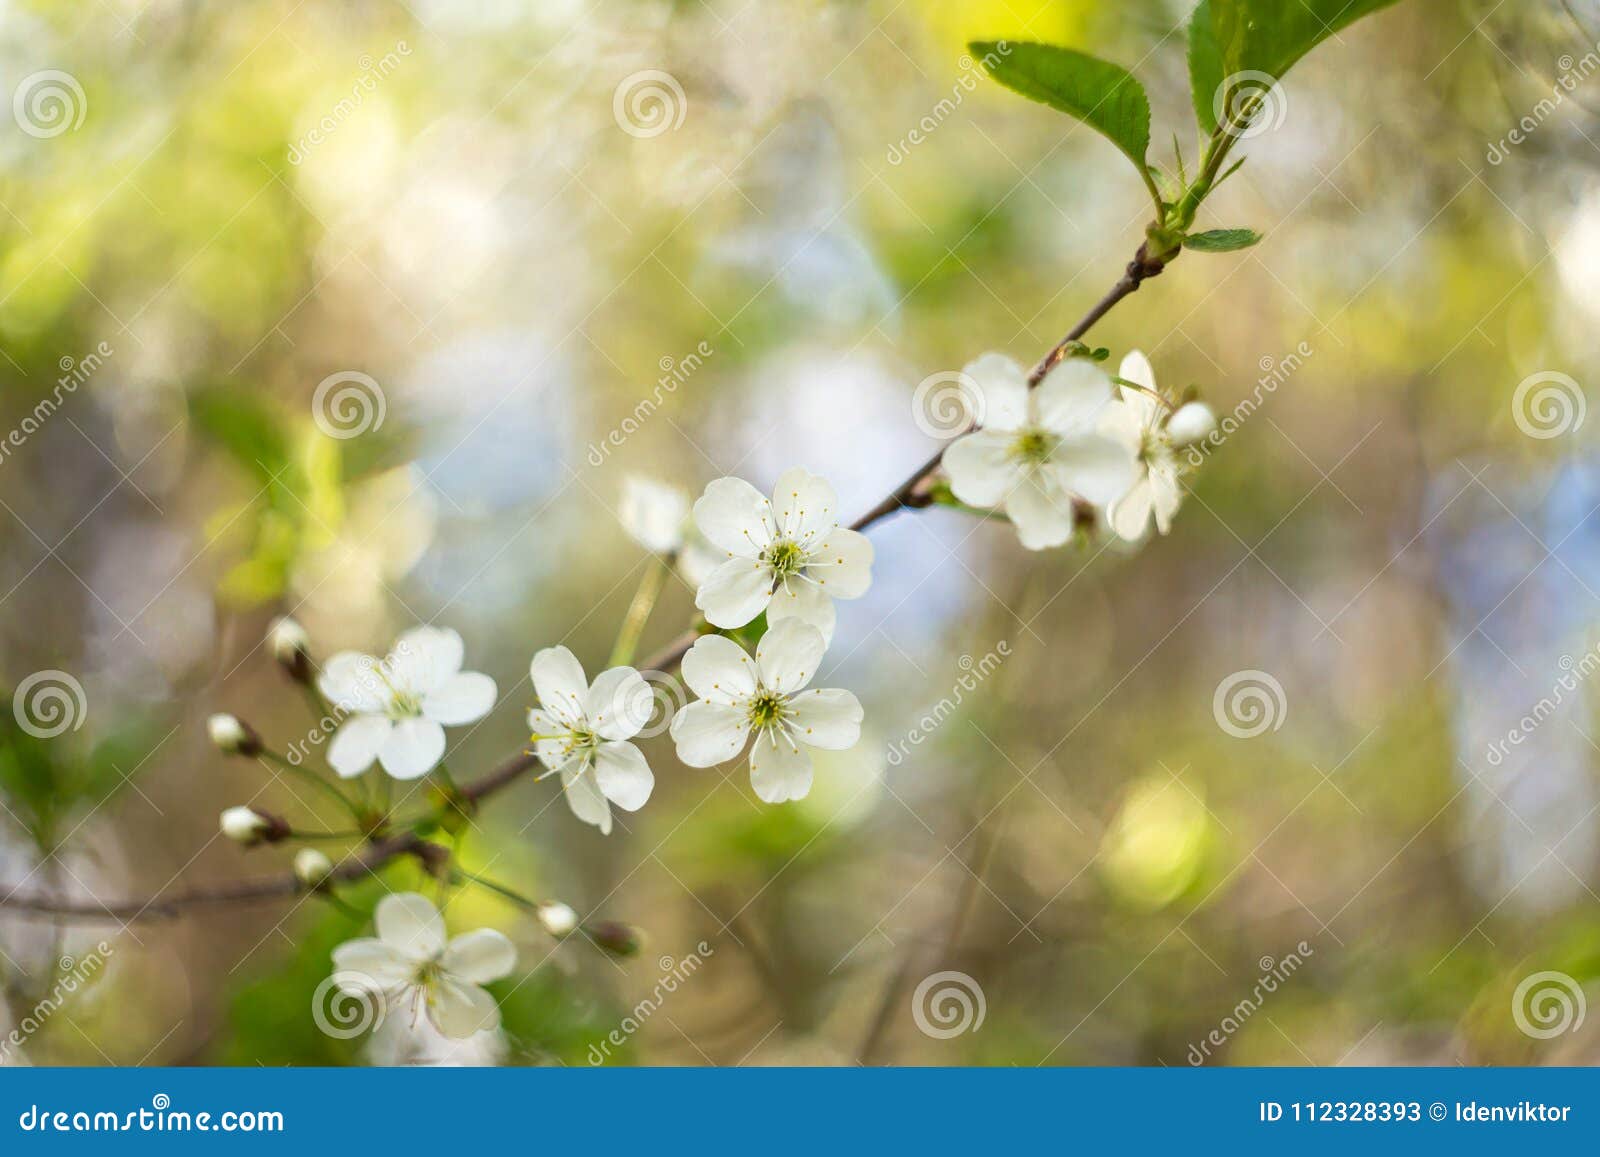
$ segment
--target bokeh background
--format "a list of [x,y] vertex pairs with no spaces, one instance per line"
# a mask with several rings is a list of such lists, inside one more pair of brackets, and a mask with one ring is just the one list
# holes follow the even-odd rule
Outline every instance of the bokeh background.
[[[1267,235],[1245,254],[1188,254],[1094,330],[1095,344],[1147,351],[1163,386],[1196,389],[1224,416],[1255,399],[1201,470],[1170,538],[1028,555],[1008,527],[937,509],[882,524],[872,592],[841,610],[825,683],[855,688],[868,710],[862,744],[825,762],[809,799],[777,809],[756,802],[743,769],[688,770],[655,738],[656,796],[607,839],[571,816],[552,781],[520,783],[477,816],[465,861],[522,889],[646,931],[642,954],[619,963],[581,943],[554,944],[517,908],[475,889],[451,900],[452,927],[502,927],[520,946],[502,1031],[450,1046],[393,1016],[375,1037],[330,1037],[311,1014],[330,951],[383,891],[417,884],[413,865],[345,894],[354,915],[313,899],[212,908],[177,919],[62,921],[0,908],[1,1029],[22,1024],[70,963],[100,952],[108,963],[6,1056],[9,1063],[584,1063],[631,1016],[608,1064],[1584,1063],[1600,1054],[1600,1025],[1575,1013],[1600,976],[1600,752],[1592,670],[1600,582],[1595,420],[1585,421],[1600,273],[1600,4],[1408,1],[1341,34],[1294,70],[1282,112],[1203,216]],[[830,477],[847,512],[866,510],[938,445],[915,420],[915,386],[992,348],[1031,362],[1111,284],[1139,242],[1147,211],[1137,179],[1109,144],[983,79],[963,47],[970,37],[1034,38],[1087,47],[1134,69],[1153,95],[1155,158],[1194,157],[1179,3],[889,0],[231,3],[6,1],[0,9],[0,76],[8,94],[45,69],[69,74],[67,125],[0,120],[0,428],[28,433],[0,457],[0,685],[63,671],[84,689],[70,728],[40,739],[0,713],[0,891],[91,903],[286,871],[292,847],[243,851],[215,835],[218,811],[242,801],[329,824],[306,790],[207,744],[206,715],[234,711],[281,748],[306,736],[312,717],[262,646],[271,618],[292,611],[318,652],[377,651],[419,620],[457,628],[504,698],[488,720],[452,734],[451,768],[465,780],[520,747],[532,652],[564,641],[595,671],[650,560],[617,518],[630,473],[697,490],[728,472],[764,485],[795,463]],[[358,437],[330,437],[314,419],[317,385],[333,374],[368,374],[385,406]],[[1548,1033],[1516,990],[1536,972],[1561,973],[1568,1009]],[[646,652],[688,622],[694,592],[674,578],[645,634]],[[669,104],[649,123],[624,98],[644,72]],[[640,1017],[636,1005],[692,953],[694,976]]]

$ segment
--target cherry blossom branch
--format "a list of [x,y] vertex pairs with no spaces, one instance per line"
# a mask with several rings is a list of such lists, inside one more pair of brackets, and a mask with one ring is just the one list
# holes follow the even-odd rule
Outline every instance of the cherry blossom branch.
[[[0,909],[46,914],[69,919],[106,920],[127,923],[140,919],[175,918],[194,908],[279,899],[312,890],[293,873],[210,886],[196,886],[180,892],[108,905],[97,901],[66,901],[47,896],[11,893],[0,897]],[[413,855],[426,865],[437,863],[444,850],[409,832],[378,839],[362,852],[335,867],[325,882],[349,882],[363,878],[402,856]]]
[[[307,891],[307,885],[292,873],[223,885],[194,887],[182,892],[114,905],[64,901],[40,894],[0,894],[0,909],[41,913],[69,919],[130,921],[151,918],[174,918],[189,909],[283,898]],[[1177,252],[1154,258],[1143,244],[1118,281],[1042,358],[1028,376],[1028,386],[1035,386],[1100,319],[1144,282],[1160,273]],[[450,854],[445,849],[410,832],[375,839],[363,853],[342,863],[327,877],[327,882],[348,882],[366,877],[404,855],[415,855],[432,871]],[[927,485],[942,464],[943,447],[880,502],[851,524],[851,529],[862,532],[900,509],[918,509],[932,504]],[[447,790],[452,804],[467,812],[516,781],[539,762],[530,749],[508,757],[478,779]],[[677,669],[686,653],[703,632],[691,627],[639,664],[639,669],[667,674]]]

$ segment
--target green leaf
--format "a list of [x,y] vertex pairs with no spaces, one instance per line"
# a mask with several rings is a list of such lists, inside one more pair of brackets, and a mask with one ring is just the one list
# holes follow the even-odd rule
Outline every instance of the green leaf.
[[1109,139],[1145,174],[1150,127],[1150,110],[1147,95],[1137,79],[1118,65],[1069,49],[1037,43],[1000,41],[971,43],[969,48],[995,80],[1022,95],[1063,112],[1087,124]]
[[265,481],[277,475],[289,459],[289,441],[281,415],[260,395],[240,387],[212,386],[195,391],[190,397],[190,416],[196,427],[206,438],[229,453],[239,464]]
[[1231,228],[1206,231],[1186,236],[1183,241],[1184,247],[1195,251],[1206,252],[1229,252],[1243,249],[1253,246],[1261,240],[1261,235],[1250,228]]
[[1189,31],[1189,61],[1192,99],[1201,129],[1208,134],[1216,128],[1216,95],[1228,78],[1244,73],[1256,73],[1255,80],[1263,84],[1281,79],[1307,52],[1364,16],[1390,6],[1399,0],[1202,0],[1191,16]]
[[1210,136],[1217,127],[1215,112],[1215,94],[1221,86],[1225,74],[1222,63],[1221,52],[1214,35],[1212,14],[1209,0],[1202,0],[1191,15],[1188,33],[1188,58],[1193,106],[1202,135]]

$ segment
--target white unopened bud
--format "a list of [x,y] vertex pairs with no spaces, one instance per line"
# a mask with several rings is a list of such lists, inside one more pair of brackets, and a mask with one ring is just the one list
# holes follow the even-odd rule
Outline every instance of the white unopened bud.
[[313,888],[326,880],[333,870],[333,863],[326,854],[316,848],[304,847],[297,852],[293,861],[293,870],[296,877],[304,884]]
[[309,651],[309,637],[303,628],[293,619],[286,616],[275,619],[269,631],[268,644],[276,661],[294,680],[309,683],[312,676]]
[[262,746],[259,738],[250,727],[231,714],[219,713],[208,717],[207,730],[211,741],[222,753],[252,755],[261,752]]
[[220,814],[220,827],[222,834],[229,839],[246,846],[258,843],[274,827],[270,820],[246,806],[235,806],[227,809]]
[[619,518],[626,532],[646,549],[662,554],[670,554],[681,550],[690,510],[688,496],[679,490],[647,478],[631,475],[625,479],[619,509]]
[[1182,406],[1171,416],[1166,425],[1166,432],[1173,445],[1181,447],[1195,443],[1209,436],[1217,427],[1217,420],[1209,406],[1200,402],[1189,402]]
[[578,917],[574,910],[566,904],[558,901],[546,901],[538,904],[537,917],[545,931],[555,937],[565,937],[575,930],[578,924]]

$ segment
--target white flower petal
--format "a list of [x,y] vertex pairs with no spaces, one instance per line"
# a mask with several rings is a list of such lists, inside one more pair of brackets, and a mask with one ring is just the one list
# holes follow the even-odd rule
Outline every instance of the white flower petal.
[[423,626],[408,631],[401,635],[387,661],[389,677],[397,688],[421,696],[440,686],[462,669],[464,646],[460,635],[454,630]]
[[1125,355],[1120,364],[1117,376],[1152,391],[1157,389],[1153,369],[1148,359],[1141,351],[1131,350]]
[[1028,471],[1006,497],[1005,510],[1017,530],[1022,545],[1028,550],[1040,550],[1062,545],[1070,536],[1074,525],[1070,498],[1054,486],[1042,470]]
[[1097,506],[1105,506],[1121,497],[1142,474],[1140,462],[1125,446],[1095,433],[1063,441],[1057,446],[1045,468],[1057,485]]
[[768,690],[788,694],[802,689],[815,674],[826,649],[826,643],[820,631],[799,619],[785,619],[771,626],[758,643],[756,659],[759,683]]
[[859,739],[864,712],[856,696],[845,689],[812,689],[796,694],[789,700],[784,721],[791,725],[793,737],[808,745],[831,750],[845,750],[854,746]]
[[424,716],[446,726],[458,726],[474,722],[486,716],[495,705],[497,690],[494,680],[488,676],[477,672],[462,672],[452,676],[424,697],[421,706]]
[[740,705],[754,694],[756,689],[756,670],[754,662],[741,646],[727,638],[719,635],[704,635],[696,641],[682,659],[681,674],[684,681],[699,699],[727,705]]
[[870,586],[874,547],[865,534],[845,528],[835,528],[813,548],[806,567],[807,577],[814,579],[829,598],[853,599],[865,594]]
[[749,731],[749,725],[745,711],[719,703],[701,701],[688,705],[677,712],[670,726],[670,733],[675,743],[679,760],[689,767],[709,767],[735,758],[743,748]]
[[1172,519],[1181,504],[1183,492],[1175,469],[1170,462],[1151,466],[1149,477],[1152,493],[1152,505],[1159,533],[1165,536],[1170,530]]
[[564,646],[555,646],[538,651],[530,664],[530,674],[536,693],[543,708],[572,727],[584,723],[587,703],[588,683],[583,668],[571,651]]
[[340,944],[333,951],[332,956],[335,972],[356,974],[340,978],[340,991],[359,993],[389,990],[411,982],[416,974],[416,962],[383,941],[375,938],[358,938]]
[[613,803],[627,811],[636,811],[648,801],[654,786],[654,777],[643,754],[634,744],[627,742],[607,742],[599,745],[595,757],[595,778],[602,793]]
[[486,990],[474,984],[458,982],[444,976],[434,984],[428,994],[427,1012],[430,1020],[443,1036],[452,1039],[465,1039],[480,1031],[497,1028],[500,1023],[500,1010],[493,998]]
[[1201,402],[1189,402],[1180,407],[1166,423],[1166,432],[1173,445],[1183,447],[1200,441],[1210,436],[1217,429],[1217,419],[1210,407]]
[[390,692],[378,673],[378,661],[371,656],[349,651],[335,654],[327,660],[317,680],[319,689],[335,708],[343,712],[382,712],[390,699]]
[[786,735],[769,728],[758,734],[751,750],[750,761],[751,783],[756,793],[763,801],[776,804],[804,798],[810,791],[813,778],[813,769],[810,755]]
[[717,567],[727,560],[727,553],[711,547],[696,533],[692,534],[677,556],[677,569],[687,583],[698,588]]
[[788,539],[803,541],[822,534],[837,524],[837,496],[831,485],[823,478],[800,468],[791,468],[779,476],[773,492],[773,518],[779,535]]
[[378,756],[385,771],[394,778],[404,780],[416,779],[428,773],[438,764],[445,751],[446,741],[443,727],[433,720],[419,717],[409,717],[396,722]]
[[376,906],[374,920],[379,939],[406,959],[413,961],[432,961],[444,950],[446,943],[445,923],[437,908],[422,895],[414,892],[387,894]]
[[985,429],[958,439],[945,450],[942,461],[955,496],[962,502],[975,507],[986,508],[997,506],[1017,480],[1020,470],[1009,451],[1016,437],[1014,433]]
[[580,820],[599,827],[603,834],[609,834],[612,829],[610,805],[602,792],[592,771],[592,760],[587,755],[569,760],[561,769],[560,776],[567,801],[572,811]]
[[457,979],[476,984],[486,984],[509,976],[516,966],[517,956],[515,947],[505,935],[494,929],[480,929],[454,938],[447,945],[439,961],[441,967]]
[[769,544],[772,538],[772,514],[769,500],[748,483],[739,478],[725,477],[709,483],[693,509],[695,522],[701,534],[713,545],[735,556],[754,557]]
[[1107,517],[1114,531],[1122,538],[1128,541],[1137,541],[1144,537],[1152,508],[1153,495],[1150,480],[1146,477],[1138,481],[1127,493],[1108,508]]
[[1137,456],[1143,447],[1144,439],[1149,426],[1140,408],[1134,404],[1124,400],[1110,403],[1101,411],[1096,423],[1096,430],[1102,436],[1124,447],[1131,456]]
[[769,567],[753,559],[736,557],[728,560],[711,573],[696,595],[696,605],[713,625],[723,628],[735,628],[745,625],[765,610],[772,596],[773,576]]
[[685,492],[644,477],[630,475],[624,479],[619,515],[623,527],[633,539],[648,550],[662,554],[669,554],[681,549],[689,510],[688,496]]
[[346,779],[358,776],[369,768],[387,742],[392,728],[392,722],[384,715],[351,715],[338,729],[328,747],[327,756],[328,763],[339,776]]
[[787,587],[776,590],[767,611],[768,626],[774,626],[783,621],[794,620],[810,625],[822,634],[825,645],[831,643],[836,621],[836,612],[832,601],[820,586],[800,580],[791,580]]
[[587,717],[591,727],[602,739],[623,740],[631,738],[646,726],[654,712],[654,700],[649,685],[637,671],[629,666],[607,669],[596,677],[587,694]]
[[977,417],[983,427],[998,431],[1016,431],[1027,422],[1027,372],[1015,361],[1001,354],[991,352],[982,355],[964,367],[963,372],[977,383],[982,397],[981,412]]
[[1083,358],[1069,357],[1053,368],[1033,391],[1030,400],[1031,411],[1038,426],[1061,435],[1070,435],[1093,429],[1100,409],[1114,398],[1111,378],[1097,365]]

